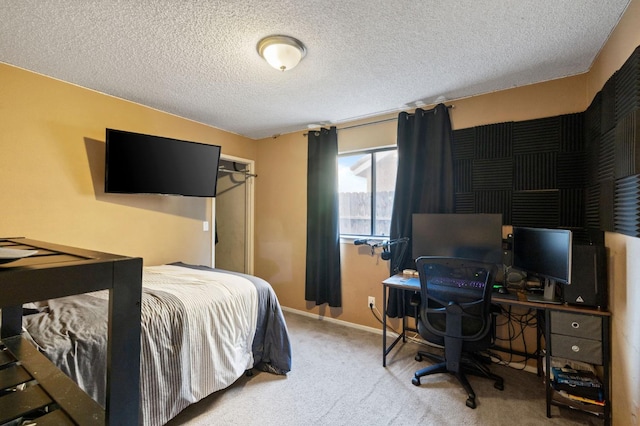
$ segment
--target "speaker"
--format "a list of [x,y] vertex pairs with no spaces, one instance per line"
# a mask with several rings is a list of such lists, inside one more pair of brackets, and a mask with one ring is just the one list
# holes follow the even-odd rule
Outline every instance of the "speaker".
[[572,257],[571,284],[563,286],[564,296],[564,301],[570,304],[581,305],[606,309],[608,300],[607,287],[607,269],[606,248],[602,245],[574,245],[572,248]]

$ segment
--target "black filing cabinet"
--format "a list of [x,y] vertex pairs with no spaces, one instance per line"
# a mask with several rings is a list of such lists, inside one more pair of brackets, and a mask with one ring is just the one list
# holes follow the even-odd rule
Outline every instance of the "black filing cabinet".
[[[591,413],[603,419],[606,426],[611,424],[610,388],[610,313],[601,310],[562,306],[557,309],[546,309],[545,321],[546,353],[546,370],[547,374],[545,379],[546,389],[547,417],[551,417],[550,405],[566,406]],[[599,377],[602,383],[604,406],[578,402],[565,398],[554,390],[550,375],[552,358],[560,358],[590,364],[597,367]]]

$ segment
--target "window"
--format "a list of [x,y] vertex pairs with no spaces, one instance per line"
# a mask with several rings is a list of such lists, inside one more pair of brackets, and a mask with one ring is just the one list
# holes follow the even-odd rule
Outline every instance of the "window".
[[339,203],[340,231],[341,235],[345,235],[381,237],[389,236],[397,168],[397,148],[386,148],[338,155],[339,178]]

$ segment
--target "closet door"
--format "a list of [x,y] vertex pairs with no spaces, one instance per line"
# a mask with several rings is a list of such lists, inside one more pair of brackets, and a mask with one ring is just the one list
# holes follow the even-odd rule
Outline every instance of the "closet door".
[[216,233],[215,254],[215,268],[245,273],[252,273],[252,268],[249,264],[250,258],[249,252],[250,230],[250,223],[251,217],[248,204],[250,200],[253,175],[247,172],[249,164],[221,158],[218,175],[217,192],[215,203],[215,216],[214,229]]

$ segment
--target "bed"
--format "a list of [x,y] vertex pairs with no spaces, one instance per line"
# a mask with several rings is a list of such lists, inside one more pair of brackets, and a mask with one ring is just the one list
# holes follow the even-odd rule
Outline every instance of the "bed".
[[[142,300],[141,304],[140,419],[144,425],[163,425],[189,405],[216,391],[226,388],[248,370],[255,368],[275,374],[285,374],[291,369],[291,351],[286,324],[277,297],[269,284],[258,277],[211,268],[177,263],[143,268]],[[106,362],[108,291],[99,291],[40,302],[33,306],[33,314],[23,316],[23,327],[38,349],[95,400],[105,406]]]

